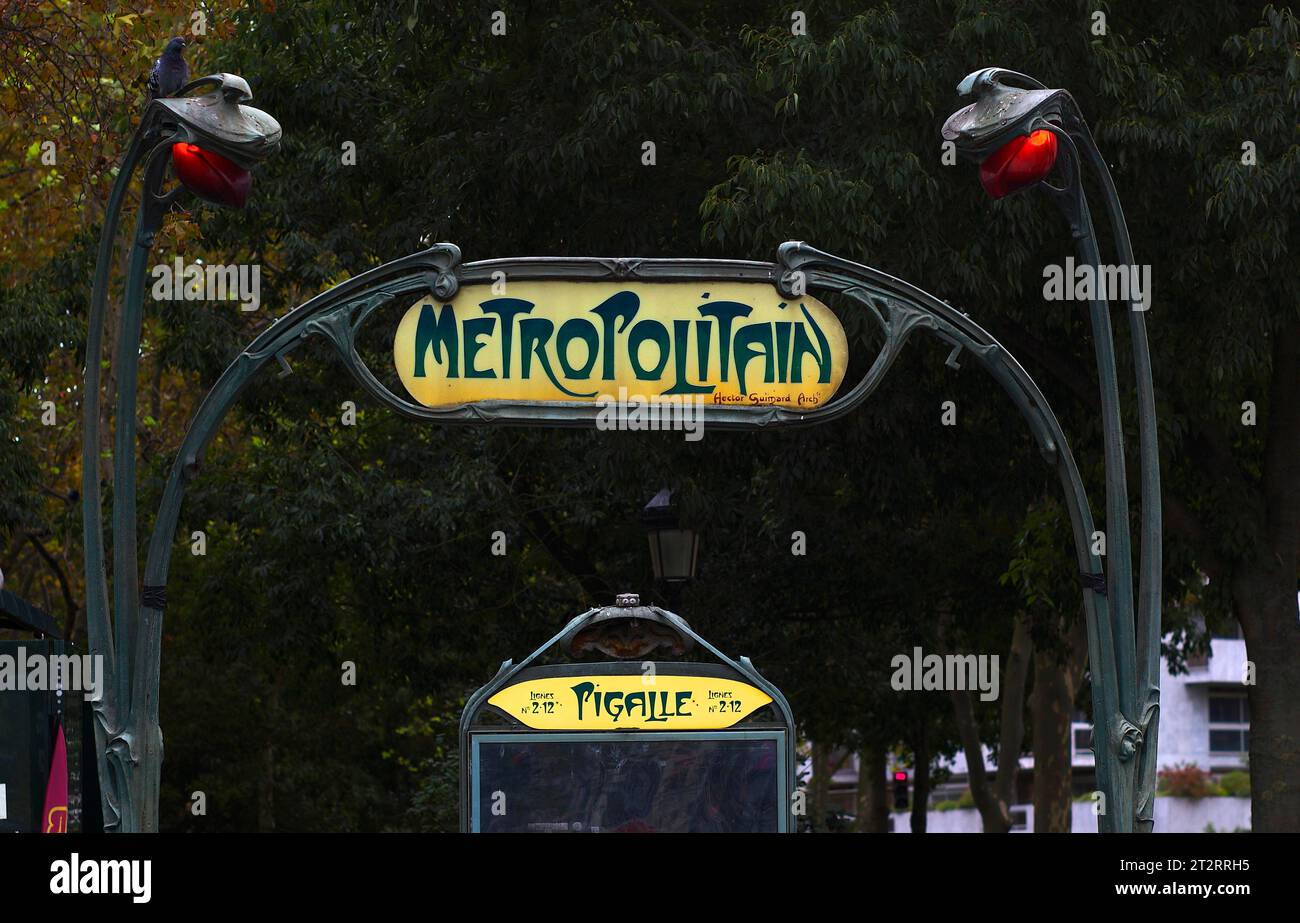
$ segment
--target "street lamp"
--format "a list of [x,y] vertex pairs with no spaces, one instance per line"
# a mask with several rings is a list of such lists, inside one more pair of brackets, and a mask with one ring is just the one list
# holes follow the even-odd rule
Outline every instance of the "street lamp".
[[980,181],[987,193],[993,198],[1001,198],[1012,193],[1037,184],[1049,175],[1055,164],[1057,153],[1056,135],[1047,130],[1040,129],[1015,138],[1005,144],[980,164]]
[[682,587],[696,576],[699,540],[698,532],[680,526],[677,509],[671,503],[671,490],[665,487],[656,494],[643,509],[642,521],[646,525],[653,573],[656,580],[663,583],[670,600],[675,608]]
[[173,168],[178,178],[192,193],[214,204],[243,207],[251,189],[251,173],[221,155],[191,143],[177,143],[172,146],[172,158]]
[[[1090,626],[1090,649],[1107,652],[1115,677],[1097,677],[1094,664],[1094,714],[1098,780],[1111,803],[1099,818],[1103,830],[1150,832],[1153,824],[1159,703],[1162,533],[1159,464],[1154,394],[1144,312],[1149,294],[1129,288],[1127,295],[1137,398],[1141,502],[1140,585],[1135,617],[1128,500],[1117,370],[1108,296],[1094,288],[1090,314],[1100,386],[1105,459],[1107,554],[1104,585],[1092,575],[1084,575],[1085,584],[1108,598],[1109,625]],[[995,199],[1026,188],[1041,188],[1062,209],[1076,241],[1081,261],[1103,279],[1100,253],[1082,177],[1083,162],[1092,167],[1102,189],[1121,267],[1137,270],[1114,180],[1072,95],[1063,89],[1051,89],[1030,76],[991,66],[967,75],[958,86],[958,93],[975,101],[947,119],[941,133],[964,158],[979,163],[981,183]],[[1059,187],[1048,179],[1054,173],[1062,179]]]
[[[158,716],[159,653],[164,595],[161,586],[138,586],[136,523],[136,397],[145,274],[154,239],[166,211],[187,191],[216,204],[243,206],[251,186],[250,169],[277,149],[282,129],[272,116],[244,104],[253,98],[246,80],[236,75],[221,73],[200,78],[184,86],[175,97],[153,98],[132,138],[111,191],[100,241],[89,313],[83,415],[82,482],[84,560],[87,595],[87,635],[91,654],[103,658],[105,691],[94,704],[97,768],[102,789],[106,830],[149,831],[157,829],[157,799],[162,753]],[[118,380],[113,457],[113,616],[110,620],[102,523],[103,513],[99,473],[101,356],[114,243],[123,202],[138,164],[145,162],[143,189],[127,273],[116,355]],[[162,188],[169,162],[180,183],[164,194]],[[201,96],[186,94],[209,87]]]

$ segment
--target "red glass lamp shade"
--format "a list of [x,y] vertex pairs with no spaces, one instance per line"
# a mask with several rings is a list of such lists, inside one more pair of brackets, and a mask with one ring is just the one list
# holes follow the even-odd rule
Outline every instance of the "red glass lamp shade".
[[981,163],[979,174],[982,185],[991,197],[997,199],[1036,184],[1047,176],[1053,168],[1057,153],[1057,137],[1051,130],[1039,129],[1029,134],[1017,137],[1000,148]]
[[178,178],[191,192],[203,199],[216,204],[242,208],[250,193],[252,180],[251,173],[223,156],[190,143],[177,143],[172,146],[173,167]]

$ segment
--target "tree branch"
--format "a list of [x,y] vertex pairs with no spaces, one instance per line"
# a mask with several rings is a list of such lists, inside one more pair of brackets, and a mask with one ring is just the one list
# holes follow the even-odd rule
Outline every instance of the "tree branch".
[[1227,565],[1215,550],[1214,543],[1199,518],[1181,498],[1164,487],[1162,494],[1165,526],[1174,532],[1185,536],[1196,549],[1197,562],[1212,579],[1225,579],[1228,573]]
[[707,44],[681,20],[656,0],[650,0],[649,4],[666,20],[676,29],[681,32],[690,40],[691,46],[698,45],[708,48]]
[[1028,356],[1036,360],[1053,378],[1066,387],[1070,394],[1087,408],[1100,413],[1100,395],[1095,381],[1086,368],[1069,355],[1026,332],[1023,328],[1009,326],[997,332],[998,339],[1009,347],[1016,357]]
[[1015,783],[1019,768],[1019,760],[1024,741],[1024,708],[1025,688],[1034,647],[1027,617],[1021,615],[1016,621],[1006,665],[1002,688],[1000,734],[995,792],[1005,810],[1015,801]]
[[954,715],[966,758],[969,788],[983,822],[985,832],[1004,832],[1010,828],[1010,818],[1004,804],[997,798],[989,781],[983,757],[982,745],[975,720],[970,690],[952,688],[949,693],[954,709]]
[[530,511],[524,515],[524,520],[531,535],[544,546],[554,559],[571,575],[577,580],[592,601],[613,595],[613,591],[588,557],[570,545],[554,528],[548,519],[537,511]]
[[1300,534],[1300,319],[1292,319],[1290,323],[1274,334],[1273,363],[1263,465],[1263,488],[1265,499],[1266,530],[1271,551],[1280,563],[1291,561],[1290,571],[1294,572],[1297,539]]
[[[967,764],[968,783],[972,797],[981,816],[984,832],[1008,832],[1011,824],[1008,803],[999,797],[990,783],[985,765],[982,745],[975,717],[971,690],[953,688],[948,690],[953,705],[954,719],[957,726]],[[952,652],[947,638],[949,613],[942,613],[937,623],[937,632],[941,648],[945,655]],[[1021,695],[1023,701],[1023,672],[1022,668]],[[1013,633],[1013,650],[1015,645]]]
[[72,593],[67,576],[62,566],[33,534],[27,532],[27,538],[40,556],[54,573],[58,580],[67,613],[63,633],[65,642],[74,640],[79,608]]

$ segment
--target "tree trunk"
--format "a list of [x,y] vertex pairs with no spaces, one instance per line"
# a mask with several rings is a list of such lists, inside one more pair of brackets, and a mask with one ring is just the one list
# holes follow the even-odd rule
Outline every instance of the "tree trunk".
[[827,799],[830,777],[830,754],[827,745],[815,742],[811,744],[812,768],[812,775],[809,799],[809,820],[812,831],[822,831],[826,825]]
[[261,754],[261,763],[258,782],[258,833],[275,832],[274,799],[274,768],[275,762],[274,743],[268,738],[264,743]]
[[1300,693],[1300,623],[1297,610],[1297,577],[1300,566],[1300,326],[1299,318],[1273,333],[1273,364],[1263,465],[1265,536],[1256,557],[1234,569],[1232,587],[1235,610],[1246,638],[1248,655],[1255,666],[1255,684],[1248,686],[1251,715],[1250,754],[1253,830],[1260,832],[1300,832]]
[[984,762],[983,749],[975,716],[971,689],[949,690],[954,710],[954,715],[967,761],[969,786],[986,833],[1006,833],[1011,827],[1010,806],[1015,800],[1015,784],[1023,741],[1023,716],[1025,688],[1033,647],[1027,618],[1021,617],[1016,621],[1001,687],[1000,730],[996,779],[990,782]]
[[1300,648],[1300,626],[1297,622],[1295,576],[1280,573],[1281,568],[1267,566],[1235,578],[1233,592],[1236,611],[1246,639],[1248,656],[1255,669],[1255,685],[1247,685],[1250,711],[1250,757],[1252,828],[1255,832],[1300,832],[1300,706],[1300,672],[1294,663]]
[[280,718],[280,679],[277,675],[273,682],[268,698],[266,737],[260,755],[260,763],[258,777],[258,832],[263,833],[275,832],[276,827],[274,801],[275,775],[275,736],[279,728]]
[[886,776],[886,752],[883,747],[872,745],[863,748],[858,754],[859,766],[855,828],[858,832],[873,833],[888,833],[888,803],[889,791]]
[[911,813],[911,832],[915,834],[926,833],[928,813],[930,755],[928,740],[928,730],[923,722],[917,740],[913,742],[915,762],[913,777]]
[[1008,806],[998,797],[989,781],[970,692],[965,690],[950,690],[949,694],[953,704],[954,714],[967,764],[968,785],[973,799],[981,817],[983,833],[1004,833],[1010,830],[1010,815]]
[[1035,658],[1034,687],[1031,697],[1034,768],[1033,791],[1035,833],[1062,833],[1071,831],[1071,719],[1074,698],[1068,680],[1061,667],[1050,654],[1039,653]]
[[1062,663],[1049,653],[1040,652],[1035,655],[1033,692],[1030,697],[1034,759],[1033,796],[1035,832],[1062,833],[1072,830],[1072,715],[1087,656],[1085,624],[1080,618],[1070,632],[1068,661]]
[[1034,647],[1027,616],[1022,615],[1016,622],[1002,680],[998,761],[994,792],[999,801],[1008,809],[1006,813],[1009,821],[1009,806],[1016,802],[1016,781],[1019,770],[1019,761],[1024,745],[1024,715],[1026,682],[1029,675]]

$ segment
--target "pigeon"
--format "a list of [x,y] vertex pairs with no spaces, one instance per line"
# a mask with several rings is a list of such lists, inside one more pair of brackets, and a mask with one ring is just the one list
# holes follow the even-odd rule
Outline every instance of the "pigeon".
[[181,37],[172,37],[166,46],[162,54],[154,63],[148,79],[148,83],[150,98],[167,97],[172,96],[189,81],[189,68],[182,55],[187,42]]

